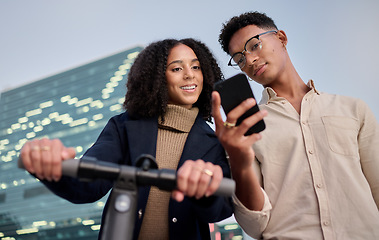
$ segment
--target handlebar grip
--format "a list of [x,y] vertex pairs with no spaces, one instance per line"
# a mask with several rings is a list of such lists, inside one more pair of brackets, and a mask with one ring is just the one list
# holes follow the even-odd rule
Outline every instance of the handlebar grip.
[[80,161],[80,159],[67,159],[69,160],[62,161],[62,175],[72,177],[74,178],[78,177],[78,173]]
[[234,180],[227,178],[223,178],[221,181],[219,188],[218,188],[214,194],[220,196],[232,196],[235,191],[235,188],[236,184]]
[[[79,167],[80,159],[67,159],[69,160],[62,161],[62,175],[76,178],[78,175],[78,171]],[[18,159],[17,164],[18,168],[23,169],[25,169],[25,167],[22,161],[21,157],[19,158]]]

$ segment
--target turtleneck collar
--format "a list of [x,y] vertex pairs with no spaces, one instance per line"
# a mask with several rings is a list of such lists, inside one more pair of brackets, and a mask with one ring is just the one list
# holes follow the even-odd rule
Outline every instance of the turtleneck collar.
[[166,113],[164,117],[165,121],[163,123],[161,117],[158,118],[158,127],[162,128],[171,129],[182,132],[189,132],[191,129],[194,123],[199,111],[200,110],[196,107],[189,109],[176,105],[168,104]]

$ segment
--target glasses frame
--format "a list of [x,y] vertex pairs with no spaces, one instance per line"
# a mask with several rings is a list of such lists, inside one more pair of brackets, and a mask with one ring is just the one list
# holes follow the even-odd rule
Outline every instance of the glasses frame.
[[[275,35],[278,31],[276,30],[270,30],[256,35],[252,37],[247,40],[244,46],[244,50],[241,52],[237,52],[232,55],[228,63],[228,66],[237,67],[241,69],[245,66],[246,62],[246,58],[244,53],[246,52],[251,54],[252,53],[247,50],[246,51],[246,47],[249,42],[250,41],[255,38],[260,41],[260,46],[260,50],[262,47],[262,40],[261,42],[260,40],[260,36],[270,33],[274,33],[275,31]],[[242,54],[244,61],[242,68],[240,65],[232,63],[233,59],[237,54]]]

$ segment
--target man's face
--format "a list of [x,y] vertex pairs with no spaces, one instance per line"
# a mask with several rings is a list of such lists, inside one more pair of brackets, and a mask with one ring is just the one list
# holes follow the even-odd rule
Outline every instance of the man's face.
[[[279,32],[277,33],[273,33],[262,35],[260,39],[262,45],[259,52],[256,54],[251,54],[245,51],[244,55],[246,59],[246,64],[241,70],[247,74],[252,79],[264,86],[268,86],[279,77],[279,74],[284,70],[285,62],[285,58],[283,52],[283,44],[277,35],[283,33]],[[229,44],[229,54],[232,55],[238,52],[243,52],[244,48],[246,41],[255,35],[263,33],[267,31],[267,29],[262,29],[254,25],[249,25],[237,31],[232,37]]]

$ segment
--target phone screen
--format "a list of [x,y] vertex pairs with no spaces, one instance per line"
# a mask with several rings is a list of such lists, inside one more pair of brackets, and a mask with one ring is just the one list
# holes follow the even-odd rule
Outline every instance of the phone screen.
[[[226,115],[233,109],[237,106],[243,101],[249,98],[255,98],[247,78],[245,74],[240,73],[232,77],[220,82],[215,83],[214,88],[217,92],[218,91],[221,97],[221,105]],[[265,129],[265,124],[263,120],[261,120],[249,129],[245,134],[245,136],[250,135],[254,133],[259,133]],[[236,123],[237,126],[246,118],[250,116],[259,111],[258,105],[256,104],[239,118]]]

